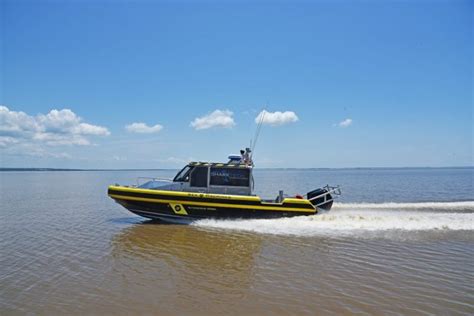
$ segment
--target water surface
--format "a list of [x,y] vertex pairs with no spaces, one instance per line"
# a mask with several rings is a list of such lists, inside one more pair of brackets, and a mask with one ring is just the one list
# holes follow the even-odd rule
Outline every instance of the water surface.
[[168,225],[151,222],[131,214],[106,196],[107,184],[134,182],[136,176],[171,177],[176,171],[1,172],[0,248],[0,314],[101,314],[161,313],[170,314],[335,314],[434,314],[467,315],[474,314],[474,205],[472,168],[441,169],[256,170],[257,192],[265,197],[274,197],[281,187],[289,194],[304,193],[327,183],[342,185],[344,195],[329,213],[314,216],[271,220],[202,220],[189,225]]

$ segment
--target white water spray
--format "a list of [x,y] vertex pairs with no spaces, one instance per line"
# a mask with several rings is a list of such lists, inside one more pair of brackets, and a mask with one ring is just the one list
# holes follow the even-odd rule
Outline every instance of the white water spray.
[[306,236],[329,235],[352,235],[367,232],[400,231],[474,231],[474,200],[465,202],[452,202],[406,203],[391,203],[335,204],[333,210],[324,214],[288,218],[270,219],[234,220],[216,220],[210,219],[197,221],[192,224],[199,227],[247,231],[268,234]]

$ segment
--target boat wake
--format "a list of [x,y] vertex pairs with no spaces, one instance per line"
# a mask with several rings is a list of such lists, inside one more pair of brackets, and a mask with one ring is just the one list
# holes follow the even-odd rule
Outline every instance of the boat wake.
[[388,210],[401,211],[405,210],[410,211],[418,211],[441,212],[471,213],[474,212],[474,201],[463,201],[461,202],[428,202],[406,203],[395,203],[391,202],[387,203],[339,203],[335,204],[333,209],[344,210]]
[[351,203],[340,203],[334,205],[333,209],[329,212],[312,216],[305,216],[289,218],[272,219],[232,220],[217,220],[209,219],[196,221],[192,225],[204,228],[227,229],[269,234],[305,236],[332,235],[344,236],[372,232],[377,235],[377,232],[398,231],[474,231],[474,200],[464,202],[439,202],[417,203],[363,203],[359,204]]

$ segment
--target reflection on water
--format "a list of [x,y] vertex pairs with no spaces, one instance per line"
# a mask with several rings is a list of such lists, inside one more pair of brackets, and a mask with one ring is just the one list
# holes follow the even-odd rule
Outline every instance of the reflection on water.
[[219,273],[227,275],[229,285],[237,287],[249,287],[256,254],[260,251],[261,236],[257,235],[214,232],[203,232],[202,230],[180,225],[165,225],[149,222],[145,224],[136,225],[126,229],[112,240],[113,254],[114,258],[124,264],[129,260],[139,260],[145,265],[160,263],[173,269],[180,267],[181,272],[177,274],[183,281],[199,283],[201,287],[204,283],[214,284],[214,277]]
[[[170,287],[168,292],[173,295],[169,299],[174,300],[175,295],[188,298],[185,305],[189,305],[191,300],[195,299],[194,306],[200,306],[202,301],[232,300],[241,298],[251,285],[254,274],[255,258],[260,251],[262,239],[257,235],[214,232],[204,232],[199,229],[181,225],[164,225],[151,221],[144,224],[140,224],[126,229],[112,240],[112,254],[115,264],[115,272],[123,268],[124,277],[131,282],[148,284],[153,288],[156,284],[150,283],[150,277],[155,279],[161,287],[165,285]],[[129,266],[133,266],[133,272],[129,273]]]

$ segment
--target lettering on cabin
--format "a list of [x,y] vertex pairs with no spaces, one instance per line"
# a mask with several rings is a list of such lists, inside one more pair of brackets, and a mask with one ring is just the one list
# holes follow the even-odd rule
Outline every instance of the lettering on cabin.
[[223,199],[229,199],[227,200],[233,199],[229,196],[221,195],[208,194],[196,193],[188,193],[188,196],[191,197],[206,198]]

